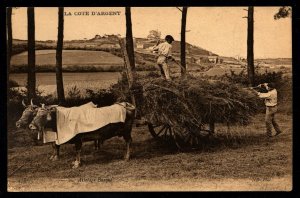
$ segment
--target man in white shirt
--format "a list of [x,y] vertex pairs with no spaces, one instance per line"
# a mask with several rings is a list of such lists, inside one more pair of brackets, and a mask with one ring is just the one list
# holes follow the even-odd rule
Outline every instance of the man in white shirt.
[[168,59],[174,60],[174,59],[171,54],[172,49],[172,45],[171,45],[174,40],[174,39],[171,35],[167,35],[165,38],[165,42],[163,43],[157,44],[157,45],[153,47],[153,50],[158,52],[158,54],[157,63],[160,68],[162,76],[166,79],[169,80],[171,80],[170,75],[170,71],[167,62]]
[[259,97],[265,99],[266,111],[266,115],[265,119],[266,125],[267,135],[268,137],[272,137],[272,126],[273,126],[276,132],[275,136],[279,135],[282,132],[279,127],[275,120],[275,115],[278,109],[277,106],[277,91],[271,83],[264,83],[259,85],[258,86],[258,87],[266,91],[266,93],[258,92],[257,93]]

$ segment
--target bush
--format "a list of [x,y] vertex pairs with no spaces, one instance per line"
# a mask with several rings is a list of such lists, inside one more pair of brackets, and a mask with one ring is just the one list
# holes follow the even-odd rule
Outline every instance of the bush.
[[75,86],[71,87],[69,91],[68,90],[68,95],[67,95],[69,98],[78,99],[81,97],[80,92],[81,91],[77,88],[76,84]]
[[130,92],[128,88],[129,87],[128,82],[127,76],[126,72],[122,72],[121,75],[121,77],[116,84],[112,85],[110,89],[116,97],[118,101],[124,100],[125,101],[131,101],[130,96]]
[[116,98],[113,94],[113,93],[108,90],[101,90],[95,91],[87,89],[86,91],[87,95],[84,97],[71,97],[67,98],[65,103],[64,106],[66,107],[70,107],[79,106],[87,103],[92,101],[95,104],[99,107],[107,106],[111,105],[116,102]]
[[97,91],[92,91],[94,90],[87,89],[86,92],[86,98],[93,102],[93,103],[98,105],[98,107],[107,106],[111,105],[117,101],[117,96],[110,90],[101,89]]

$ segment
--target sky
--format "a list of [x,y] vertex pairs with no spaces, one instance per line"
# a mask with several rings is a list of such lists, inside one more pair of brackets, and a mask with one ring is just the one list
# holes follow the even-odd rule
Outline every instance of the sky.
[[[247,19],[242,17],[247,15],[246,7],[189,7],[187,14],[187,25],[186,42],[200,47],[222,56],[237,57],[235,56],[246,57],[247,47]],[[120,34],[124,37],[126,32],[125,8],[121,7],[65,7],[64,28],[64,39],[68,40],[85,39],[83,38],[91,39],[97,34],[101,35],[108,34]],[[278,20],[274,20],[273,15],[278,11],[279,7],[254,7],[254,58],[292,58],[292,29],[291,18],[287,18]],[[131,7],[132,21],[133,37],[147,37],[150,30],[156,30],[160,31],[163,38],[168,34],[172,35],[176,40],[180,40],[181,22],[181,12],[175,7]],[[35,8],[35,16],[36,40],[57,40],[58,8]],[[23,8],[13,9],[12,26],[14,39],[27,39],[27,8]],[[118,12],[120,15],[92,15],[92,12]]]

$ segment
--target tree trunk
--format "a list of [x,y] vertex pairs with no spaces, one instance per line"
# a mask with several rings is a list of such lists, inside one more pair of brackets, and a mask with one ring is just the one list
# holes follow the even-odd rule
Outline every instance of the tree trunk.
[[253,17],[254,10],[253,6],[249,6],[248,9],[248,25],[247,44],[247,62],[248,66],[247,68],[249,84],[251,84],[251,86],[255,86],[254,61],[254,53],[253,51],[254,41],[253,37],[254,33],[254,15]]
[[[126,41],[125,46],[126,50],[123,50],[125,58],[125,65],[127,68],[128,77],[129,83],[129,88],[131,91],[135,84],[136,73],[134,55],[134,50],[133,41],[132,30],[131,15],[131,11],[130,7],[126,7],[125,9],[126,21]],[[134,93],[131,92],[132,103],[135,105],[135,100]]]
[[12,16],[12,7],[8,7],[7,10],[6,15],[7,19],[6,24],[7,22],[7,74],[8,76],[6,77],[9,77],[11,60],[12,50],[12,18],[11,20]]
[[32,7],[28,7],[27,11],[28,23],[28,79],[27,83],[28,96],[28,100],[35,98],[36,94],[35,89],[36,85],[35,66],[35,25],[34,12],[34,8]]
[[56,57],[56,76],[57,92],[58,100],[60,104],[64,104],[65,100],[64,89],[63,81],[62,68],[62,56],[63,44],[63,40],[64,34],[63,36],[64,26],[64,9],[63,7],[59,7],[58,16],[58,36],[57,40]]
[[[119,42],[123,56],[124,60],[124,65],[126,70],[127,78],[128,82],[129,90],[132,90],[134,82],[134,80],[133,73],[130,66],[129,56],[126,49],[126,39],[124,42],[124,39],[120,39]],[[131,91],[130,93],[131,101],[132,104],[136,106],[136,103],[134,95]]]
[[125,13],[126,17],[126,48],[130,63],[131,71],[132,69],[133,74],[135,74],[135,67],[134,50],[133,41],[132,30],[131,15],[131,11],[130,7],[126,7]]
[[136,72],[134,54],[134,49],[132,31],[131,15],[131,11],[130,7],[126,7],[125,9],[126,23],[126,39],[125,43],[121,40],[120,44],[123,52],[125,65],[127,71],[127,75],[132,104],[136,107],[135,116],[135,117],[139,117],[140,112],[137,106],[136,97],[134,90],[135,89],[136,81]]
[[186,23],[187,11],[187,7],[183,7],[182,14],[181,32],[181,67],[182,65],[181,70],[181,74],[183,77],[186,73]]

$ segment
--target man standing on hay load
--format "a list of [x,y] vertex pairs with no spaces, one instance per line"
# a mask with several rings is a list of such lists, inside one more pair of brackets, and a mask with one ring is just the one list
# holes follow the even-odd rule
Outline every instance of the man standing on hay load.
[[[272,137],[272,124],[276,132],[275,136],[279,135],[282,132],[279,127],[275,120],[275,115],[277,111],[278,107],[277,106],[277,91],[274,87],[273,83],[264,83],[257,86],[257,87],[264,91],[263,92],[259,92],[257,91],[258,96],[265,99],[266,111],[266,115],[265,119],[266,125],[267,135],[268,137]],[[267,93],[262,93],[265,92]]]
[[157,63],[160,68],[161,73],[162,77],[166,79],[167,80],[171,80],[170,75],[170,71],[167,62],[168,59],[173,60],[175,59],[171,56],[172,43],[174,40],[174,39],[171,35],[167,35],[165,38],[165,42],[163,43],[159,43],[159,40],[157,44],[157,45],[153,47],[153,51],[157,51],[158,53]]

